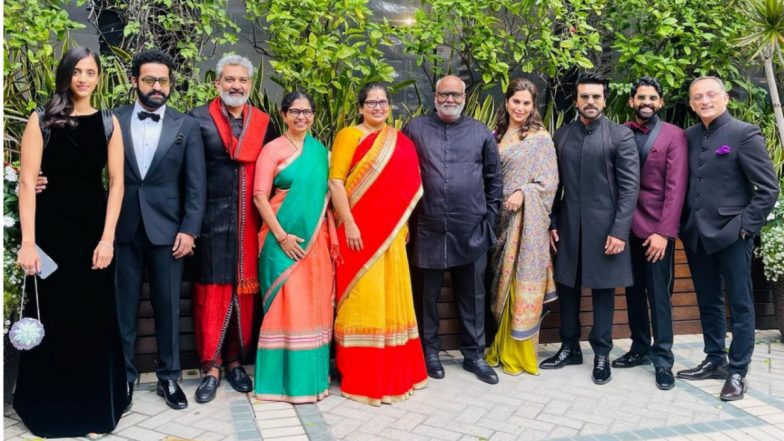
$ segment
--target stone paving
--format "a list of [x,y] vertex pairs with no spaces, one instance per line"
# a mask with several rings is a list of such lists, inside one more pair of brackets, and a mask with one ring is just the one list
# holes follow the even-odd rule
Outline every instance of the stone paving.
[[[447,378],[433,381],[407,401],[379,407],[368,406],[342,398],[337,385],[332,385],[329,397],[316,405],[293,405],[257,401],[251,397],[234,392],[224,380],[214,402],[199,405],[191,399],[198,383],[197,372],[188,371],[182,384],[192,404],[184,411],[171,411],[155,393],[153,375],[144,375],[135,396],[132,410],[122,418],[115,432],[101,439],[108,441],[121,440],[281,441],[326,440],[374,441],[485,440],[492,441],[554,439],[586,441],[656,439],[697,441],[712,440],[784,440],[784,344],[778,331],[759,331],[751,369],[748,376],[750,388],[745,399],[734,403],[722,403],[717,397],[723,382],[719,380],[692,382],[677,381],[674,390],[662,391],[655,388],[652,366],[613,370],[612,382],[602,386],[594,385],[590,378],[593,355],[587,343],[583,343],[584,364],[555,371],[542,371],[540,376],[522,375],[515,377],[503,374],[498,385],[486,385],[461,368],[459,352],[442,352]],[[701,335],[676,336],[674,370],[693,367],[703,359]],[[10,407],[5,406],[4,439],[14,441],[33,439]],[[630,340],[616,340],[611,359],[620,356],[629,348]],[[540,345],[540,357],[550,356],[558,349],[558,344]]]

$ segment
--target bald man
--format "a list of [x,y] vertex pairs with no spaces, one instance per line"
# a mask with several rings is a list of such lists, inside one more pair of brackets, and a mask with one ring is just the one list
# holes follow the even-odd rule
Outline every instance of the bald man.
[[463,368],[488,384],[497,384],[498,376],[484,359],[485,341],[485,291],[484,282],[487,252],[495,240],[494,227],[502,196],[502,184],[499,168],[498,148],[492,134],[483,123],[461,114],[465,104],[465,83],[456,76],[445,76],[436,83],[435,112],[414,119],[402,131],[415,142],[420,163],[424,194],[410,223],[412,230],[412,263],[415,273],[413,285],[422,302],[417,302],[428,374],[432,378],[443,378],[445,374],[439,359],[439,318],[437,303],[441,290],[444,271],[450,271],[461,324],[460,331],[460,349],[464,357]]

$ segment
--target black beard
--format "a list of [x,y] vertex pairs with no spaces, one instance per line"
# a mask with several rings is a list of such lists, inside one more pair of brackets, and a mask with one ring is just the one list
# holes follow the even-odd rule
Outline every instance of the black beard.
[[[145,94],[140,91],[138,86],[136,90],[139,101],[146,107],[150,109],[155,110],[161,107],[167,102],[169,95],[164,94],[162,91],[150,91],[149,93]],[[151,98],[154,94],[158,94],[163,97],[161,101],[155,101]]]
[[588,116],[578,107],[577,106],[577,110],[578,114],[586,120],[590,121],[594,121],[599,119],[603,114],[603,110],[599,110],[597,107],[596,110],[598,110],[598,114],[594,117],[592,118]]
[[646,121],[650,119],[654,116],[659,112],[655,109],[651,108],[652,111],[653,109],[653,113],[648,117],[642,115],[641,112],[642,107],[638,107],[636,108],[635,109],[635,114],[637,118],[641,120]]

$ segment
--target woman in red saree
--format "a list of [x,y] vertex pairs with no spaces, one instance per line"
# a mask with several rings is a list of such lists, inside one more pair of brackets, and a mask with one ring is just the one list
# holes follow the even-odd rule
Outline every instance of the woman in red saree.
[[358,104],[364,120],[358,125],[343,129],[337,135],[333,145],[329,176],[329,185],[338,221],[338,238],[343,260],[336,268],[337,315],[335,324],[336,362],[341,375],[341,392],[345,397],[368,404],[378,405],[407,399],[415,389],[425,387],[427,378],[414,309],[408,263],[405,246],[408,233],[407,221],[422,192],[417,156],[412,141],[400,132],[385,123],[389,113],[389,101],[386,88],[377,82],[363,87],[359,94]]

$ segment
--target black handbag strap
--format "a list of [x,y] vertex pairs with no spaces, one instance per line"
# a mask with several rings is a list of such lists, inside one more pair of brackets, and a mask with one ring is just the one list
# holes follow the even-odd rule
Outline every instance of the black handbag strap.
[[[102,121],[104,129],[106,143],[108,143],[113,133],[114,126],[111,111],[107,109],[102,109],[101,111]],[[43,107],[37,107],[35,110],[38,116],[39,122],[39,127],[42,133],[44,142],[43,145],[45,149],[51,137],[51,127],[44,127],[44,121],[45,111]]]
[[39,123],[39,127],[42,133],[43,139],[44,141],[43,146],[45,149],[51,136],[51,127],[44,127],[44,120],[45,112],[43,107],[39,107],[35,109],[38,116]]
[[108,145],[108,143],[111,138],[113,131],[114,126],[111,111],[107,109],[102,109],[101,112],[104,129],[106,141]]
[[[19,320],[23,319],[23,313],[25,301],[26,287],[26,281],[29,276],[25,275],[23,281],[21,301],[20,305]],[[37,276],[33,274],[34,284],[35,299],[36,303],[37,317],[39,323],[41,319],[39,301],[37,283]]]

